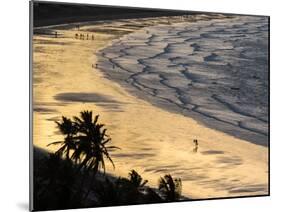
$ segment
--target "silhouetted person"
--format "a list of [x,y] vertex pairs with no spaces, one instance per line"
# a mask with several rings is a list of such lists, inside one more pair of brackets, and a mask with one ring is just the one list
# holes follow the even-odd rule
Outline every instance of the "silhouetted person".
[[95,65],[97,69],[98,65],[98,64],[96,63]]
[[94,40],[94,35],[92,35],[92,40]]
[[55,36],[57,39],[58,34],[56,30],[55,32]]
[[89,36],[87,33],[87,41]]
[[194,139],[193,142],[195,146],[193,149],[193,152],[196,153],[197,153],[199,144],[198,145],[198,140],[196,139]]
[[76,32],[75,36],[76,40],[78,38],[78,34]]
[[198,146],[194,147],[192,151],[194,152],[192,153],[197,153],[198,151]]
[[196,147],[197,145],[198,147],[198,141],[199,140],[195,139],[193,141]]

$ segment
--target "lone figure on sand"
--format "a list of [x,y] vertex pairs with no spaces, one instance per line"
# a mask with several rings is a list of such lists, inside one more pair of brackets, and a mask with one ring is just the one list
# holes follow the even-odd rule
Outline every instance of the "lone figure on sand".
[[198,149],[198,144],[199,146],[198,141],[197,139],[194,139],[193,142],[195,146],[193,149],[193,152],[196,153],[197,153]]
[[199,140],[195,139],[193,141],[196,147],[198,147],[198,141]]

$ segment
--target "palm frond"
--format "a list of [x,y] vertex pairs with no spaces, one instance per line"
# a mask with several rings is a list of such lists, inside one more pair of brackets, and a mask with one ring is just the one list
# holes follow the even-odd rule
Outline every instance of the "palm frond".
[[51,145],[56,145],[61,144],[65,141],[55,141],[57,142],[53,142],[46,145],[47,147]]

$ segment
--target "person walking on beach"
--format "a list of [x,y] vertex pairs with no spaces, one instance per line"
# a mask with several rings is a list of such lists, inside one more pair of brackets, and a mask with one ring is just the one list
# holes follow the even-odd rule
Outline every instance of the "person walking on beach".
[[94,40],[94,35],[92,35],[92,40]]
[[198,141],[199,140],[195,139],[193,141],[196,147],[197,146],[198,148]]
[[196,153],[197,153],[199,144],[198,145],[198,140],[196,139],[194,139],[193,142],[195,146],[193,149],[193,152]]
[[89,36],[87,33],[87,41]]
[[55,38],[57,38],[58,34],[56,30],[55,33]]

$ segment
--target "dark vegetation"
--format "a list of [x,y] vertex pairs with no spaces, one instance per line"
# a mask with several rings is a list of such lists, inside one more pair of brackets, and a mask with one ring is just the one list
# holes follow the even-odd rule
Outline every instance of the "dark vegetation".
[[104,125],[98,122],[99,115],[94,117],[91,111],[82,111],[79,117],[74,117],[70,119],[66,117],[62,117],[62,121],[56,122],[60,132],[64,136],[64,140],[54,142],[48,145],[58,145],[58,150],[54,153],[39,157],[35,153],[34,164],[34,210],[47,210],[77,208],[106,206],[153,203],[177,201],[181,199],[181,180],[172,178],[169,174],[160,178],[158,190],[151,188],[146,185],[148,181],[143,179],[134,169],[130,171],[127,178],[122,177],[116,178],[104,173],[106,170],[105,160],[109,161],[114,168],[114,164],[109,152],[119,150],[119,148],[110,144],[111,140]]
[[86,21],[109,20],[135,18],[150,17],[165,16],[184,15],[189,14],[193,14],[196,12],[177,11],[169,10],[149,9],[133,8],[125,7],[93,5],[73,4],[68,4],[55,2],[55,3],[35,1],[34,4],[34,27],[41,26],[60,24]]

